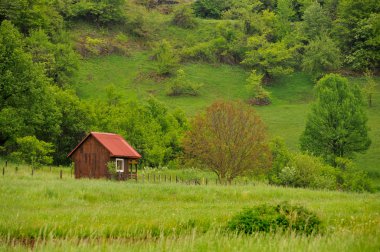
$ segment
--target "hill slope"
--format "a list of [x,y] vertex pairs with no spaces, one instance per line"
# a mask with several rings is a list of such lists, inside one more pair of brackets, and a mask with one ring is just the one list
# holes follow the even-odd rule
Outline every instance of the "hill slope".
[[[127,57],[114,55],[87,59],[82,61],[79,73],[75,81],[78,95],[85,99],[106,99],[106,91],[107,85],[113,84],[124,99],[133,98],[142,99],[153,96],[164,103],[170,108],[179,108],[183,110],[190,116],[196,114],[216,100],[247,100],[248,94],[244,84],[249,73],[239,66],[219,65],[214,65],[202,63],[187,64],[182,66],[191,81],[204,84],[198,97],[171,97],[166,95],[167,84],[168,80],[151,78],[150,73],[155,69],[154,62],[149,59],[149,51],[138,51]],[[273,103],[269,106],[255,107],[268,127],[270,135],[284,138],[288,146],[293,150],[297,150],[299,137],[305,126],[306,119],[309,112],[309,105],[313,98],[313,83],[308,75],[301,73],[295,73],[277,80],[267,88],[272,94]],[[360,167],[368,171],[380,181],[378,166],[380,162],[380,142],[375,140],[380,138],[380,129],[376,126],[380,124],[380,88],[379,84],[375,95],[373,107],[366,110],[369,118],[370,134],[373,143],[367,153],[358,155],[357,160]],[[352,82],[364,83],[363,78],[350,78]]]

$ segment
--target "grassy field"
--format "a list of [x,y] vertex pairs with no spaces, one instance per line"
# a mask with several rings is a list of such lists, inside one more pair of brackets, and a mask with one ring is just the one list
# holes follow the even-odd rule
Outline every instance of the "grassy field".
[[[131,98],[143,99],[150,96],[154,96],[171,108],[181,108],[190,116],[194,115],[216,100],[235,100],[239,99],[246,100],[249,96],[244,86],[248,73],[239,66],[200,64],[187,64],[182,66],[191,81],[203,84],[199,97],[172,97],[166,96],[166,86],[167,80],[158,81],[148,75],[154,71],[154,62],[149,59],[149,53],[144,51],[135,53],[131,57],[111,56],[89,59],[82,62],[79,74],[75,80],[78,95],[85,99],[105,99],[106,95],[105,88],[110,84],[115,85],[120,94],[126,99]],[[256,108],[266,124],[271,137],[278,136],[284,138],[289,148],[298,151],[299,137],[305,126],[307,116],[313,96],[313,83],[308,75],[300,73],[296,73],[275,81],[268,89],[272,94],[273,104]],[[372,144],[367,153],[357,155],[357,162],[360,167],[370,172],[376,183],[380,184],[380,172],[379,168],[380,158],[380,127],[380,84],[374,97],[374,107],[367,109],[369,119],[370,133]],[[364,83],[362,78],[350,78],[352,82]]]
[[[31,249],[47,251],[66,251],[70,250],[93,251],[115,250],[146,251],[332,251],[378,251],[380,247],[380,194],[360,194],[273,187],[261,184],[234,186],[206,185],[200,186],[163,183],[119,182],[100,180],[73,180],[67,168],[62,180],[58,176],[58,168],[39,170],[31,177],[30,168],[22,167],[15,173],[13,165],[0,180],[0,250],[6,251]],[[297,235],[293,233],[257,234],[251,236],[239,235],[225,231],[226,224],[231,217],[244,208],[265,203],[276,204],[284,201],[304,206],[317,213],[323,222],[324,230],[321,234],[310,236]]]

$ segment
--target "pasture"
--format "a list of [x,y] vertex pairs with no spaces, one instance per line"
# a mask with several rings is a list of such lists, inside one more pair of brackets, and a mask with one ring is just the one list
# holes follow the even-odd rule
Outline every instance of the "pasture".
[[[103,180],[74,179],[70,177],[70,169],[64,169],[63,179],[59,178],[59,168],[54,166],[51,172],[48,167],[38,170],[31,176],[30,167],[22,166],[15,173],[15,166],[11,165],[0,179],[0,250],[15,251],[34,249],[38,251],[65,251],[76,250],[87,251],[122,250],[141,251],[250,251],[256,250],[265,251],[377,251],[380,247],[380,194],[362,194],[275,187],[259,183],[227,186],[217,185],[191,185],[171,183],[151,183],[139,181],[118,182]],[[302,205],[315,212],[323,222],[324,230],[321,234],[309,236],[297,235],[293,233],[255,234],[251,236],[237,234],[226,231],[225,226],[229,219],[244,208],[261,204],[281,203],[285,201],[294,204]]]

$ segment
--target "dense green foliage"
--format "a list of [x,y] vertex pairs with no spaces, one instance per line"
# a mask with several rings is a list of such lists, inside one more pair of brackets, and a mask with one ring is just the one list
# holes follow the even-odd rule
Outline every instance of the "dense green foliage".
[[222,16],[222,12],[230,8],[231,2],[233,1],[227,0],[196,0],[194,3],[193,7],[195,11],[196,15],[206,18],[219,18]]
[[109,24],[122,23],[125,21],[125,17],[124,10],[125,0],[94,0],[90,1],[82,0],[65,0],[61,2],[65,5],[62,11],[65,16],[70,19],[81,19],[85,20],[89,22],[93,22],[101,24]]
[[229,221],[227,226],[229,230],[249,234],[257,232],[264,232],[287,231],[299,233],[308,235],[313,234],[317,234],[321,229],[321,220],[312,212],[301,206],[294,206],[287,203],[283,203],[276,205],[260,205],[253,208],[248,208],[237,214]]
[[51,154],[53,151],[53,146],[51,143],[47,143],[43,141],[38,140],[35,136],[28,136],[24,137],[15,139],[18,146],[18,150],[10,154],[13,160],[20,161],[24,161],[27,163],[32,165],[32,167],[37,167],[43,164],[51,164],[53,160]]
[[167,164],[181,154],[181,150],[180,141],[184,132],[188,128],[186,116],[180,111],[170,112],[165,106],[153,99],[149,99],[144,103],[131,100],[131,101],[116,103],[111,95],[108,104],[102,103],[96,105],[95,113],[97,119],[93,127],[101,131],[118,133],[125,137],[128,141],[143,157],[142,161],[144,165],[156,167]]
[[361,92],[358,86],[349,83],[347,79],[335,74],[329,74],[318,81],[316,88],[316,93],[317,99],[308,118],[305,130],[301,138],[301,149],[318,156],[322,156],[326,161],[335,166],[337,157],[352,158],[355,153],[364,151],[368,149],[371,142],[368,136],[367,118],[362,108],[362,101]]
[[65,155],[83,136],[89,125],[87,111],[72,91],[64,91],[52,85],[51,81],[46,75],[43,67],[47,67],[48,63],[46,65],[33,62],[33,58],[26,48],[22,36],[12,24],[8,21],[3,21],[0,27],[0,38],[1,78],[0,127],[0,143],[5,146],[8,153],[15,151],[16,145],[16,139],[27,136],[34,136],[39,140],[52,143],[57,150],[54,155],[57,162],[67,163]]
[[288,150],[281,139],[275,139],[270,143],[273,161],[272,166],[267,176],[270,184],[283,186],[311,188],[318,189],[339,190],[360,192],[367,191],[372,192],[373,188],[372,184],[366,172],[355,167],[353,163],[347,159],[341,158],[337,158],[337,167],[333,167],[323,162],[322,159],[307,154],[293,153]]
[[16,138],[34,134],[39,139],[49,142],[53,142],[58,136],[60,132],[59,123],[62,118],[52,92],[48,79],[44,74],[43,68],[39,64],[33,63],[31,55],[25,51],[22,37],[15,27],[8,21],[2,21],[0,28],[0,112],[0,144],[10,146],[15,142]]

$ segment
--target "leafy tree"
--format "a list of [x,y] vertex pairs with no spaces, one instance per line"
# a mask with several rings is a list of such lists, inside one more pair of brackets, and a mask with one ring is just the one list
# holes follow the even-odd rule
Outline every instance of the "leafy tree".
[[161,40],[156,46],[154,50],[154,54],[153,57],[156,61],[157,73],[161,75],[169,75],[173,73],[178,65],[179,60],[177,56],[174,52],[174,50],[170,43],[166,40]]
[[275,38],[276,28],[278,18],[274,12],[268,10],[264,10],[264,11],[258,13],[254,12],[247,15],[242,18],[245,28],[245,33],[249,35],[254,35],[263,36],[270,42],[274,42]]
[[342,52],[346,57],[345,62],[354,69],[357,70],[371,69],[373,70],[379,67],[380,58],[379,47],[380,44],[379,31],[380,24],[379,19],[379,14],[380,6],[377,1],[369,0],[355,1],[357,0],[340,0],[337,11],[337,18],[334,23],[334,34],[341,47]]
[[230,182],[238,176],[251,173],[257,172],[270,166],[269,155],[269,150],[266,141],[265,127],[258,115],[248,106],[240,102],[216,102],[207,108],[206,113],[197,115],[192,122],[190,131],[187,132],[183,143],[185,152],[191,158],[198,160],[207,168],[215,172],[222,183]]
[[362,108],[362,103],[361,92],[357,85],[348,82],[348,80],[336,74],[329,74],[318,81],[316,88],[316,94],[317,98],[316,102],[312,107],[312,112],[308,117],[305,130],[301,136],[300,141],[302,150],[307,151],[315,155],[323,157],[326,161],[335,166],[337,157],[352,158],[355,152],[362,152],[368,149],[371,142],[368,136],[367,118]]
[[326,35],[322,35],[322,36],[310,41],[309,45],[306,46],[302,64],[303,70],[312,74],[316,77],[320,77],[324,73],[330,71],[336,70],[340,67],[342,63],[340,50],[331,38]]
[[288,48],[287,44],[283,41],[272,43],[268,42],[265,36],[264,35],[260,36],[253,36],[248,39],[248,45],[249,49],[246,54],[246,56],[242,63],[243,64],[259,70],[260,73],[263,73],[266,78],[269,78],[291,73],[294,70],[292,61],[293,57],[293,52],[294,48]]
[[187,127],[187,120],[184,114],[177,111],[172,113],[164,106],[160,103],[150,98],[146,103],[131,101],[121,102],[116,106],[110,106],[106,104],[99,105],[98,101],[95,107],[96,119],[94,123],[94,129],[102,131],[110,131],[118,133],[125,137],[128,141],[143,157],[142,161],[145,165],[158,167],[166,164],[177,157],[182,153],[182,149],[180,145],[180,141],[184,131]]
[[278,22],[276,26],[277,34],[281,37],[283,37],[292,30],[292,25],[291,21],[292,21],[295,15],[295,11],[293,10],[292,1],[293,0],[278,0],[277,3],[277,8],[276,10]]
[[222,15],[223,11],[225,11],[229,9],[231,5],[231,0],[197,0],[193,3],[193,7],[196,15],[200,17],[207,18],[214,18],[219,19]]
[[262,85],[263,74],[258,74],[257,75],[256,70],[252,70],[251,75],[247,78],[247,82],[246,87],[248,90],[252,98],[253,99],[248,102],[258,105],[262,105],[269,104],[270,102],[270,94],[267,90],[266,91]]
[[17,151],[12,153],[11,156],[14,159],[20,160],[32,165],[33,167],[37,167],[43,164],[50,164],[54,161],[51,155],[53,151],[53,144],[39,140],[34,136],[26,136],[16,139],[17,145]]
[[56,83],[61,87],[65,87],[69,84],[71,79],[75,74],[78,69],[79,62],[79,58],[77,54],[72,48],[68,41],[64,41],[56,43],[53,43],[46,33],[42,29],[32,31],[30,35],[26,40],[26,47],[27,51],[31,53],[33,58],[34,62],[43,64],[45,71],[46,75],[52,79]]
[[24,51],[24,46],[21,35],[13,25],[8,21],[2,21],[0,28],[0,145],[15,143],[16,138],[28,135],[33,135],[41,140],[49,142],[54,142],[60,131],[59,124],[61,120],[61,116],[55,100],[49,89],[49,81],[44,74],[44,70],[40,65],[33,63],[31,55]]
[[2,0],[0,3],[0,23],[4,20],[8,20],[12,22],[23,34],[28,34],[31,30],[38,29],[42,29],[46,31],[49,35],[53,35],[62,30],[64,25],[62,17],[54,5],[54,1],[38,0]]
[[55,164],[69,164],[71,161],[67,158],[67,154],[82,140],[91,129],[92,125],[94,125],[94,114],[91,108],[87,104],[80,101],[76,95],[74,90],[63,90],[57,87],[52,87],[51,90],[55,97],[56,102],[63,119],[59,124],[60,130],[60,134],[53,143],[54,145],[54,153],[53,155]]
[[332,21],[327,12],[322,7],[318,2],[314,1],[305,11],[302,16],[303,22],[302,21],[303,27],[303,31],[307,38],[310,39],[314,39],[322,35],[323,34],[325,34],[330,30]]
[[64,11],[65,16],[70,19],[81,19],[99,24],[106,24],[125,23],[125,17],[124,10],[125,0],[89,0],[91,1],[83,0],[69,0]]

